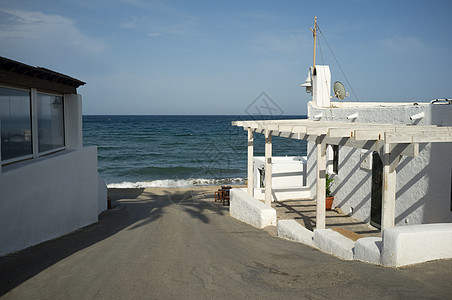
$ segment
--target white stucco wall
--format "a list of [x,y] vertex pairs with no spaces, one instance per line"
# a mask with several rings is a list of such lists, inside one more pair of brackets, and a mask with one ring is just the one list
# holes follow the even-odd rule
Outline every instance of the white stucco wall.
[[[287,156],[283,157],[272,157],[272,188],[291,187],[301,187],[305,186],[306,181],[305,176],[306,157],[296,156]],[[260,188],[261,186],[260,174],[259,169],[265,168],[265,157],[257,156],[253,158],[254,166],[254,188]]]
[[55,154],[6,166],[4,166],[0,177],[0,255],[19,250],[27,247],[68,233],[98,220],[98,195],[99,185],[97,167],[97,147],[87,147],[77,151],[68,150]]
[[[409,225],[436,222],[452,222],[451,201],[451,189],[452,143],[429,144],[420,144],[420,154],[417,158],[403,157],[397,168],[396,217],[395,221],[397,225]],[[414,123],[408,118],[421,112],[425,112],[425,117],[416,123],[420,125],[452,125],[452,105],[419,104],[409,103],[404,104],[376,103],[360,103],[356,107],[351,104],[345,105],[341,103],[342,108],[318,108],[309,103],[308,108],[309,119],[314,115],[323,114],[322,120],[350,122],[346,117],[358,112],[358,118],[353,122],[362,123],[376,123],[409,124]],[[333,206],[339,206],[345,212],[358,219],[370,222],[371,188],[372,170],[365,168],[364,160],[368,157],[359,149],[354,149],[347,147],[340,147],[339,154],[339,174],[334,175],[333,192],[335,199]],[[314,144],[309,141],[307,153],[308,158],[307,171],[307,185],[311,190],[311,194],[315,196],[315,181],[316,173]]]
[[[80,150],[83,146],[83,138],[82,129],[83,125],[82,112],[82,99],[81,95],[77,94],[64,94],[65,120],[65,143],[66,149],[71,150]],[[107,187],[104,181],[98,173],[98,214],[107,209]]]
[[231,216],[241,221],[256,227],[261,228],[272,225],[276,226],[277,223],[276,210],[271,207],[266,205],[260,201],[251,196],[243,189],[237,188],[232,188],[231,191],[230,207],[229,210]]
[[[272,157],[272,201],[281,201],[291,199],[303,199],[311,197],[311,193],[306,187],[306,156],[285,156],[283,157]],[[265,200],[265,188],[260,188],[261,182],[259,169],[265,168],[265,157],[253,157],[254,175],[254,197],[259,200]]]
[[413,264],[420,263],[427,261],[439,259],[450,259],[452,256],[452,224],[448,223],[428,224],[389,228],[383,231],[383,250],[381,256],[381,263],[386,266],[396,267]]

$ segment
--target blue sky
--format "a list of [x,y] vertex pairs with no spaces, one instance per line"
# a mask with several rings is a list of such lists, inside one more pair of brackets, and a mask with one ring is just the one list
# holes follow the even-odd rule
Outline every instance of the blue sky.
[[[331,1],[196,1],[95,0],[25,1],[0,0],[0,55],[32,65],[45,67],[74,77],[88,83],[77,91],[83,96],[83,114],[244,114],[247,107],[264,91],[275,102],[284,114],[306,114],[306,104],[311,98],[299,85],[304,82],[309,67],[312,63],[312,35],[309,28],[313,26],[314,16],[318,16],[318,24],[360,101],[429,101],[434,98],[452,98],[452,1],[377,1],[367,0]],[[322,38],[316,64],[330,64],[332,72],[332,81],[343,81],[347,90],[351,90]],[[348,101],[357,101],[352,93]]]

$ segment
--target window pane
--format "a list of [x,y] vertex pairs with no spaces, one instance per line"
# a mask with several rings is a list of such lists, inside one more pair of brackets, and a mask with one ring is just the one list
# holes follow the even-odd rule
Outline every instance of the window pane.
[[38,97],[37,101],[38,107],[38,139],[39,151],[40,153],[62,147],[64,146],[64,131],[63,108],[63,97],[38,93]]
[[0,87],[0,115],[1,137],[1,158],[3,161],[32,154],[31,125],[30,97],[29,92]]

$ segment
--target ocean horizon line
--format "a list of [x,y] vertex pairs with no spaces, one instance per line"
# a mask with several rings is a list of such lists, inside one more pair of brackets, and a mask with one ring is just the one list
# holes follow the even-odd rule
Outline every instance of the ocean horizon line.
[[244,117],[242,116],[251,117],[285,117],[302,116],[307,117],[307,115],[305,114],[295,114],[273,115],[269,115],[265,114],[261,115],[236,114],[235,114],[82,114],[82,116],[124,116],[128,117],[139,116],[185,116],[189,117],[204,116],[226,116],[228,117],[235,116]]

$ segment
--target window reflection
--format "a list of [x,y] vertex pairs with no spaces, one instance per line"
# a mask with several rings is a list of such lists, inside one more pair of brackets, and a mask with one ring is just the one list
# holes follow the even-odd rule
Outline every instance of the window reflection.
[[30,97],[29,92],[0,87],[0,115],[1,137],[1,157],[2,161],[25,156],[32,154],[31,123]]
[[63,97],[39,93],[38,94],[38,143],[39,151],[40,153],[59,148],[64,146],[64,131],[63,108]]

